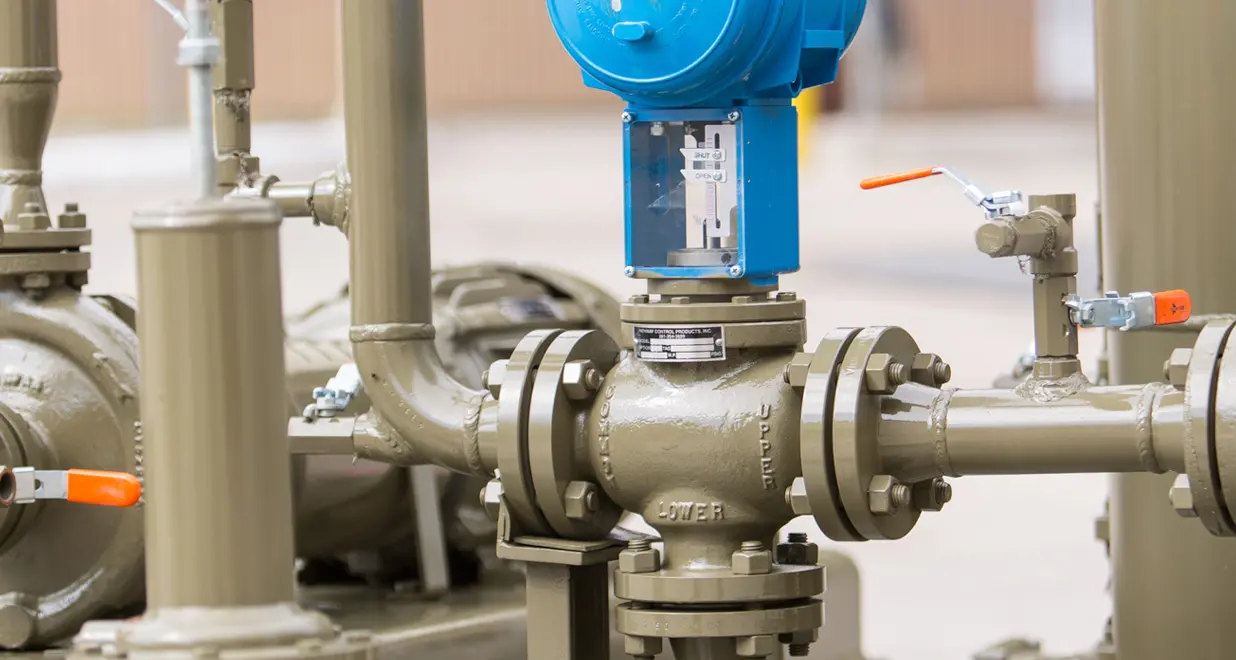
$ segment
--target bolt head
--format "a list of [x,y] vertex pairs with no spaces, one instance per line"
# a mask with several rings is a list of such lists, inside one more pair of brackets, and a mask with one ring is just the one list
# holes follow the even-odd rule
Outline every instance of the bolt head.
[[901,383],[897,377],[898,373],[904,371],[904,367],[897,362],[892,356],[887,354],[878,353],[871,356],[865,368],[864,374],[866,387],[869,393],[876,394],[893,394]]
[[[948,381],[940,379],[941,371],[948,371],[947,375],[951,375],[951,371],[938,355],[929,353],[923,353],[916,355],[911,365],[910,381],[930,387],[938,387]],[[942,368],[936,365],[945,365]]]
[[796,477],[786,491],[786,498],[793,511],[796,516],[803,515],[811,515],[811,511],[810,502],[808,498],[807,488],[803,477]]
[[1182,517],[1191,518],[1198,517],[1191,488],[1190,480],[1186,474],[1180,474],[1176,478],[1170,490],[1169,495],[1172,505],[1178,515]]
[[742,266],[738,265],[734,265],[729,268],[728,272],[730,276],[735,278],[740,277],[744,274],[744,270]]
[[634,115],[628,111],[624,111],[622,114],[622,121],[625,123],[632,123],[634,120]]
[[624,268],[624,275],[627,277],[634,277],[636,270],[632,267],[629,266]]
[[498,518],[502,503],[503,489],[502,482],[498,479],[492,479],[480,490],[480,503],[483,508],[490,519],[496,521]]
[[914,483],[911,489],[911,499],[914,507],[922,511],[940,512],[944,505],[951,500],[952,494],[951,486],[942,477]]
[[578,481],[572,481],[567,486],[565,493],[565,503],[566,513],[569,518],[577,520],[584,520],[590,517],[598,508],[598,498],[597,487],[590,482]]
[[51,228],[51,221],[47,214],[37,204],[31,203],[27,203],[24,211],[18,214],[17,219],[17,226],[20,230],[29,231],[43,230]]
[[483,376],[485,386],[496,400],[499,396],[503,381],[504,381],[509,361],[504,359],[493,362]]
[[877,515],[893,515],[900,509],[900,505],[897,491],[905,486],[899,483],[897,479],[888,475],[877,475],[872,478],[868,490],[870,511]]
[[654,548],[644,549],[626,549],[620,552],[618,560],[619,571],[626,573],[644,573],[655,572],[659,570],[661,561],[659,549]]
[[638,294],[630,297],[628,301],[631,304],[648,304],[650,301],[650,296],[646,294]]
[[1191,361],[1193,353],[1192,349],[1186,348],[1176,348],[1171,354],[1165,365],[1165,377],[1170,384],[1178,388],[1184,388],[1187,380],[1188,371]]
[[731,111],[727,116],[728,120],[732,122],[738,122],[741,118],[741,113],[738,111]]
[[767,549],[755,550],[740,550],[732,554],[732,573],[740,575],[757,575],[771,573],[773,560],[772,553]]
[[779,643],[776,636],[770,635],[753,635],[736,638],[736,653],[739,657],[752,658],[766,658],[779,650]]
[[599,388],[601,380],[601,374],[590,360],[571,360],[564,365],[561,382],[565,393],[571,400],[584,400],[590,398]]
[[663,650],[663,642],[662,638],[656,637],[643,637],[630,635],[626,635],[624,642],[624,650],[626,654],[638,657],[646,657],[659,655]]

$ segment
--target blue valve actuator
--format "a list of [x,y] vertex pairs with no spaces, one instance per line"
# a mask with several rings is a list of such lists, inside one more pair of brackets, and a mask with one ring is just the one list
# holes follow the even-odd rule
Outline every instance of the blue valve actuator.
[[835,81],[840,59],[858,31],[867,0],[546,0],[553,25],[566,50],[581,68],[586,85],[613,93],[628,102],[624,120],[627,257],[627,274],[641,277],[742,278],[765,284],[799,268],[797,114],[791,102],[803,89]]

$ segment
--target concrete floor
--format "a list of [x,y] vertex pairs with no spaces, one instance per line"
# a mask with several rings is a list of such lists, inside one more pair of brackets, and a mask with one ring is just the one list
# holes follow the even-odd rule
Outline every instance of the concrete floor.
[[[982,217],[947,180],[918,182],[873,192],[860,192],[857,181],[867,176],[939,164],[958,167],[987,186],[1045,193],[1077,192],[1082,213],[1077,223],[1084,289],[1096,282],[1092,207],[1096,190],[1094,134],[1090,115],[1065,116],[984,114],[885,119],[841,118],[821,123],[811,163],[801,172],[802,271],[784,282],[810,301],[811,344],[832,326],[895,324],[907,328],[924,348],[952,362],[957,387],[984,387],[1006,370],[1031,339],[1030,281],[1012,261],[990,261],[973,248],[972,232]],[[1093,519],[1101,512],[1106,480],[1101,476],[966,478],[955,484],[955,499],[944,513],[927,516],[904,541],[847,546],[864,571],[864,636],[870,655],[893,660],[961,660],[985,645],[1015,634],[1043,638],[1052,651],[1083,650],[1098,638],[1109,609],[1104,549],[1093,537]],[[622,275],[622,208],[620,134],[616,116],[585,115],[564,117],[484,117],[435,122],[431,130],[433,253],[437,266],[495,258],[541,262],[583,273],[621,296],[641,289]],[[47,148],[45,186],[52,208],[79,201],[96,231],[91,289],[132,293],[136,286],[129,209],[170,201],[189,193],[187,139],[182,131],[54,137]],[[335,230],[288,220],[282,234],[285,307],[294,312],[336,291],[347,275],[345,239]],[[341,125],[328,122],[304,125],[258,125],[253,142],[265,170],[287,181],[308,178],[333,167],[344,151]],[[1098,337],[1083,336],[1084,350],[1092,358]],[[819,535],[807,518],[792,526]]]

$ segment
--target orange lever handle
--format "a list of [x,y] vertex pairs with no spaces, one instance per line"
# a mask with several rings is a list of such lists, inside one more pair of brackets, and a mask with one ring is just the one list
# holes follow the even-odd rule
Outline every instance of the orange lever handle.
[[67,473],[67,491],[66,500],[74,502],[115,507],[130,507],[137,503],[142,493],[142,484],[135,476],[126,473],[78,469],[69,469]]
[[898,174],[879,176],[865,179],[860,182],[861,189],[865,190],[869,190],[899,183],[925,178],[942,173],[935,168],[926,168]]
[[1188,293],[1182,289],[1153,293],[1155,304],[1155,320],[1157,325],[1164,325],[1182,323],[1189,320],[1191,316],[1191,299]]

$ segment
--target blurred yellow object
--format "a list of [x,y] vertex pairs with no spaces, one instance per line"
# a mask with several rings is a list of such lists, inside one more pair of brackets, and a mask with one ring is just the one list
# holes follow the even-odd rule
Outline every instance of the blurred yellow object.
[[811,146],[815,125],[823,104],[824,87],[813,87],[803,92],[794,100],[794,104],[798,111],[798,140],[800,164],[808,162],[811,155]]

